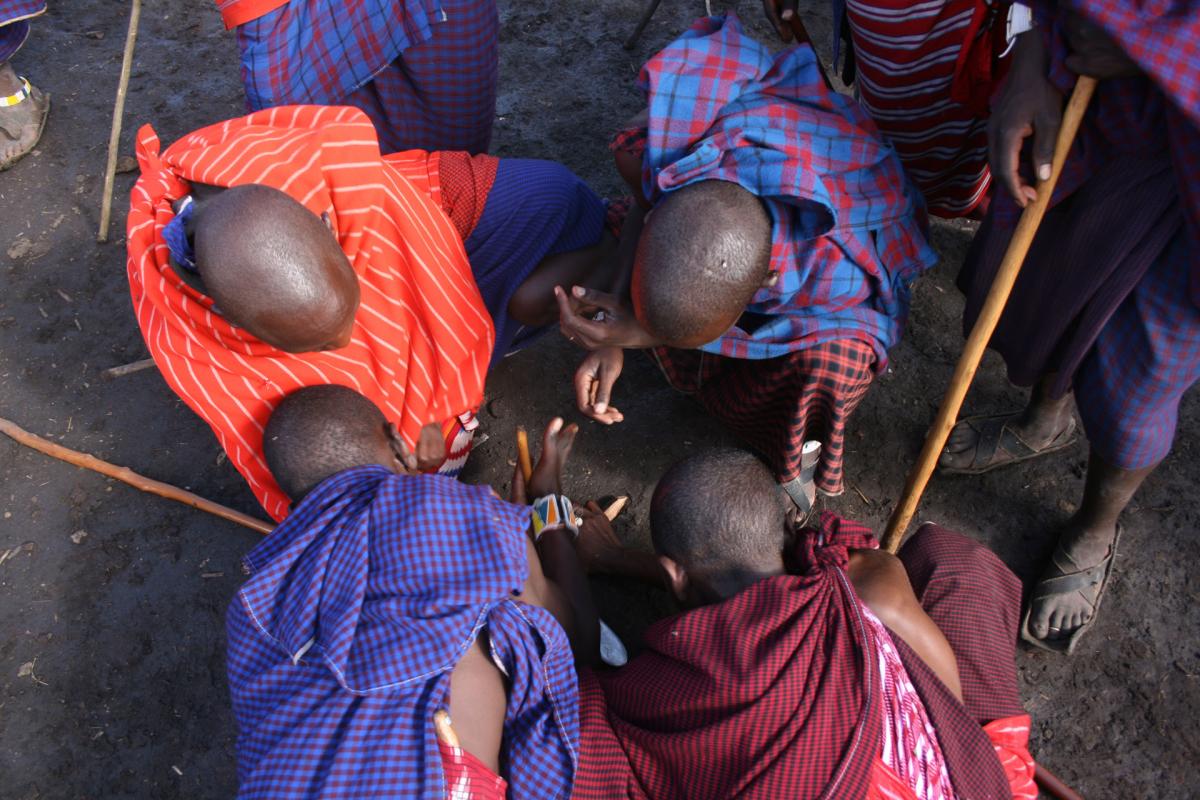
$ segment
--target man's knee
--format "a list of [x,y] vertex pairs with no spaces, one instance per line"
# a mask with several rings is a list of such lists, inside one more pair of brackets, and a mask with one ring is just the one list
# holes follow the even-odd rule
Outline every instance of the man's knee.
[[968,536],[933,523],[924,523],[901,549],[898,555],[906,570],[914,590],[919,598],[923,596],[925,588],[934,580],[953,580],[966,585],[999,582],[1013,587],[1019,592],[1019,581],[993,551]]

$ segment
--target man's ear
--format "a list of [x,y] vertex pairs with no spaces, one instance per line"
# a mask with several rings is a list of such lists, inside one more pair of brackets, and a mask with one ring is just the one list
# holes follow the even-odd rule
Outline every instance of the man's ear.
[[658,560],[667,578],[669,588],[678,600],[682,602],[686,601],[688,594],[689,580],[687,572],[682,566],[668,556],[659,555]]
[[770,269],[761,284],[761,288],[773,288],[778,281],[779,277],[779,272],[774,269]]

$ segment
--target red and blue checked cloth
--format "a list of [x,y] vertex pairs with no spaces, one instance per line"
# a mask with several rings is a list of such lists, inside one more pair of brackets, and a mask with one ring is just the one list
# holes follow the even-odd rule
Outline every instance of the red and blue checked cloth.
[[702,19],[646,63],[639,78],[649,112],[643,168],[643,194],[653,205],[667,192],[700,180],[733,181],[763,199],[773,221],[772,267],[779,275],[773,287],[759,289],[746,309],[762,322],[751,332],[736,325],[702,350],[738,358],[767,359],[836,339],[858,339],[876,348],[876,368],[882,368],[906,321],[911,280],[934,264],[937,256],[925,240],[920,195],[907,183],[899,160],[859,104],[826,88],[815,54],[807,44],[790,47],[776,57],[744,33],[735,14]]
[[578,754],[577,681],[567,635],[549,613],[516,598],[528,576],[526,545],[529,510],[500,500],[485,486],[469,486],[441,476],[397,476],[377,466],[349,469],[322,482],[245,560],[252,575],[230,606],[228,617],[228,676],[239,732],[237,747],[241,798],[444,798],[443,761],[433,722],[434,712],[448,707],[451,671],[482,629],[487,631],[491,654],[505,670],[508,701],[504,724],[505,777],[514,797],[568,798]]
[[[791,575],[763,580],[728,600],[661,621],[646,630],[646,650],[613,675],[584,674],[581,684],[582,748],[574,796],[583,800],[621,798],[867,798],[875,790],[882,734],[879,678],[871,630],[864,625],[858,600],[844,573],[849,548],[875,547],[870,530],[825,513],[818,526],[799,538]],[[959,703],[901,639],[892,639],[934,726],[957,796],[983,798],[1029,797],[1033,765],[1019,733],[1029,727],[1016,693],[1015,621],[1019,612],[1019,583],[994,555],[962,536],[926,527],[901,552],[919,597],[958,654],[967,706]],[[1005,708],[1003,754],[985,732],[976,713]],[[1001,763],[1013,759],[1012,781]]]
[[44,13],[47,9],[44,0],[0,0],[0,63],[6,62],[18,51],[28,36],[30,29],[30,19]]
[[1004,49],[1005,20],[1008,3],[985,0],[937,0],[915,3],[910,0],[834,0],[834,32],[839,31],[843,14],[852,33],[856,71],[855,88],[860,102],[898,153],[907,174],[921,190],[932,214],[945,217],[972,216],[986,209],[990,178],[987,147],[988,101],[1006,63],[998,57]]
[[[1130,153],[1138,153],[1164,145],[1168,147],[1192,240],[1200,244],[1200,68],[1200,0],[1165,0],[1149,3],[1120,0],[1097,0],[1048,3],[1043,0],[1032,0],[1036,19],[1050,49],[1050,79],[1062,92],[1070,92],[1077,77],[1064,66],[1068,50],[1061,26],[1062,15],[1073,9],[1105,30],[1145,72],[1145,76],[1101,81],[1055,191],[1055,202],[1077,190],[1099,166]],[[1014,226],[1020,210],[1006,193],[997,194],[1001,225]],[[1200,306],[1200,261],[1194,263],[1190,290],[1193,300]]]
[[494,0],[283,0],[217,0],[228,28],[236,27],[249,111],[289,104],[331,104],[359,106],[377,126],[383,153],[407,149],[487,151],[494,114],[498,69],[498,14]]
[[839,495],[843,490],[845,427],[851,414],[864,397],[872,381],[876,354],[871,345],[852,339],[825,342],[777,358],[752,360],[731,358],[693,350],[654,349],[653,356],[669,382],[675,389],[695,395],[705,408],[765,459],[783,484],[800,476],[803,444],[813,439],[823,444],[815,475],[816,488],[828,495]]

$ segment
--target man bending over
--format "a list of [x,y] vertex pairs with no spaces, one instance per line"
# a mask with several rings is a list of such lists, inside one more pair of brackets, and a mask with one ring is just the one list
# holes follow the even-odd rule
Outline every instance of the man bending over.
[[286,514],[287,500],[270,475],[261,453],[262,430],[275,402],[302,386],[331,383],[353,387],[379,406],[426,468],[454,474],[466,458],[488,366],[557,319],[552,286],[566,279],[608,285],[603,268],[616,241],[604,231],[604,203],[568,170],[554,162],[414,151],[381,156],[374,129],[364,113],[353,108],[301,106],[261,112],[196,131],[160,154],[158,139],[149,125],[140,130],[137,148],[142,174],[133,192],[128,224],[129,276],[134,308],[149,350],[172,389],[209,425],[266,510],[278,520]]
[[[238,723],[239,797],[327,797],[500,798],[507,797],[569,798],[578,751],[577,688],[569,635],[585,660],[597,651],[597,623],[567,529],[547,524],[531,537],[531,508],[502,501],[486,487],[465,485],[442,476],[416,474],[414,457],[378,408],[361,395],[345,387],[323,386],[300,390],[281,401],[267,427],[266,458],[277,481],[295,502],[294,512],[245,558],[251,575],[228,610],[228,676]],[[548,426],[528,491],[559,501],[561,469],[577,430],[558,419]],[[448,710],[458,747],[435,734],[435,717]]]
[[[652,625],[645,634],[645,650],[615,674],[584,674],[581,684],[582,751],[575,798],[791,797],[882,798],[1034,798],[1033,763],[1027,749],[1030,720],[1021,706],[1016,684],[1015,647],[1020,584],[989,550],[955,533],[927,524],[903,547],[899,559],[878,550],[868,529],[824,513],[816,527],[797,531],[770,471],[749,453],[723,448],[686,460],[667,471],[654,492],[650,515],[655,551],[673,594],[690,610]],[[620,573],[628,561],[600,514],[588,514],[581,533],[580,552],[592,551],[592,565]]]
[[[919,195],[906,183],[899,160],[856,102],[827,89],[811,47],[793,46],[776,57],[744,34],[735,16],[704,18],[645,65],[639,81],[649,107],[646,118],[618,138],[617,166],[645,206],[626,219],[621,248],[631,264],[619,297],[567,286],[559,295],[564,334],[591,351],[575,375],[579,409],[609,425],[623,418],[611,401],[611,390],[623,366],[622,348],[650,348],[672,386],[696,395],[707,409],[764,456],[799,507],[809,511],[816,489],[831,496],[842,493],[845,424],[901,334],[908,307],[910,282],[936,260],[922,233]],[[811,440],[823,444],[820,463],[805,464],[804,445]]]

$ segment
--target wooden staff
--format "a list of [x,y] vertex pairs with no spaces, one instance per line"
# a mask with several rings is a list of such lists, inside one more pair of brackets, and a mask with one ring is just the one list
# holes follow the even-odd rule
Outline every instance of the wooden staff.
[[1083,800],[1083,797],[1066,784],[1059,778],[1038,762],[1035,766],[1035,781],[1040,789],[1058,800]]
[[527,432],[523,426],[518,426],[516,431],[518,455],[518,459],[522,473],[527,485],[532,475],[532,462],[529,447]]
[[91,455],[70,449],[28,432],[9,420],[0,417],[0,431],[17,442],[52,457],[82,468],[91,470],[123,482],[140,490],[182,503],[252,529],[263,534],[271,533],[274,526],[270,523],[242,513],[166,483],[147,478],[129,469],[99,459]]
[[891,517],[882,545],[890,552],[896,552],[957,418],[963,402],[988,343],[997,325],[1035,235],[1048,207],[1052,193],[1096,85],[1095,79],[1082,75],[1078,80],[1064,113],[1055,148],[1051,176],[1037,185],[1037,199],[1026,207],[1021,216],[982,309],[968,338],[949,387],[914,468],[908,478],[901,501]]
[[139,25],[141,0],[132,0],[130,14],[130,18],[114,109],[108,150],[100,220],[97,241],[102,243],[107,241],[111,213],[112,193],[115,176],[118,148],[122,124],[124,106],[130,77],[133,55]]

